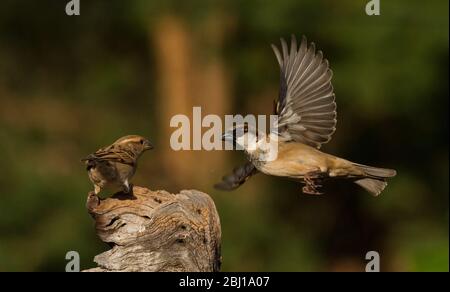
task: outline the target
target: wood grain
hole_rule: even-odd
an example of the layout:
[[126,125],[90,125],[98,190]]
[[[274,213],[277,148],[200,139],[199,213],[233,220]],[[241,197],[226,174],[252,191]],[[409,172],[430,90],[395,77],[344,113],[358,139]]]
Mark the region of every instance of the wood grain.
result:
[[221,237],[220,220],[213,201],[208,195],[196,190],[184,190],[177,194],[172,194],[165,191],[152,191],[148,189],[135,186],[131,195],[118,193],[109,198],[102,200],[92,193],[89,194],[86,205],[89,212],[95,220],[96,233],[102,241],[109,244],[112,248],[98,255],[93,259],[99,266],[85,271],[92,272],[119,271],[219,271],[221,263]]

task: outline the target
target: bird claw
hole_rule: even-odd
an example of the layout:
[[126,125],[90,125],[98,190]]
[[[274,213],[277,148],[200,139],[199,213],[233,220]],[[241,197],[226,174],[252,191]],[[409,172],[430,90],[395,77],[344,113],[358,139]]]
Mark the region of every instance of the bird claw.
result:
[[304,194],[315,195],[321,195],[324,193],[317,191],[317,189],[315,187],[305,186],[302,189],[302,190]]
[[126,194],[127,195],[133,196],[133,190],[134,186],[133,185],[128,183],[129,182],[126,182],[123,187],[122,189],[122,193]]
[[100,203],[100,199],[93,190],[88,193],[88,195],[86,203],[86,207],[89,213],[93,214],[95,209]]

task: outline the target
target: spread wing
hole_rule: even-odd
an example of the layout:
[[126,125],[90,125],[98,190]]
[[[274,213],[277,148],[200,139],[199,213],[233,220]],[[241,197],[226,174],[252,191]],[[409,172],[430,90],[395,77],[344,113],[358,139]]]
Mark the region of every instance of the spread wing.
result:
[[292,140],[306,144],[318,148],[323,144],[328,142],[335,130],[336,122],[336,108],[335,97],[331,83],[332,73],[328,61],[324,59],[321,51],[316,52],[314,42],[308,46],[306,38],[302,37],[301,45],[297,48],[297,42],[295,36],[292,36],[290,50],[285,40],[281,38],[281,52],[276,46],[272,45],[280,67],[280,88],[279,97],[275,105],[275,112],[278,116],[278,129],[279,135],[288,140]]
[[134,165],[135,161],[135,156],[133,152],[118,145],[112,145],[98,150],[94,153],[87,156],[86,158],[82,159],[82,161],[88,161],[89,164],[95,161],[103,161],[116,162],[125,164]]
[[241,166],[234,169],[232,174],[223,177],[221,182],[214,185],[215,189],[230,191],[236,189],[244,183],[252,176],[259,172],[256,168],[251,162],[247,162],[246,164]]

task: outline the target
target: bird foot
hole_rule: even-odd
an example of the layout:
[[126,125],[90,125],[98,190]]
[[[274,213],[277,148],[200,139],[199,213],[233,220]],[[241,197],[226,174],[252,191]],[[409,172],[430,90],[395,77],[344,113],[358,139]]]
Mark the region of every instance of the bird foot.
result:
[[131,184],[126,183],[123,188],[122,191],[124,194],[131,195],[132,197],[133,193],[133,189],[135,187]]
[[89,213],[92,214],[94,213],[95,208],[99,205],[101,200],[94,191],[92,191],[88,193],[88,195],[86,203],[86,207]]
[[305,175],[304,178],[305,185],[302,189],[303,193],[307,194],[316,195],[320,195],[324,193],[318,191],[318,188],[322,187],[322,184],[320,184],[321,181],[319,177],[319,172],[313,172]]
[[128,184],[128,183],[123,187],[121,192],[115,194],[114,196],[122,200],[135,200],[136,198],[134,195],[134,187],[132,184]]

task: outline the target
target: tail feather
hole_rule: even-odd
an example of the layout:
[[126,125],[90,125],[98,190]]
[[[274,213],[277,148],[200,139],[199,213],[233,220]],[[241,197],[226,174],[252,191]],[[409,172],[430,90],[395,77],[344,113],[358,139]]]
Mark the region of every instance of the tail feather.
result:
[[355,183],[362,187],[369,192],[375,196],[377,196],[384,190],[387,185],[386,178],[394,177],[396,175],[396,171],[392,169],[388,169],[380,168],[358,164],[353,164],[356,166],[361,170],[362,170],[367,177],[356,180]]
[[392,169],[379,168],[355,163],[354,165],[364,172],[367,176],[377,178],[382,178],[382,179],[396,176],[396,171]]

